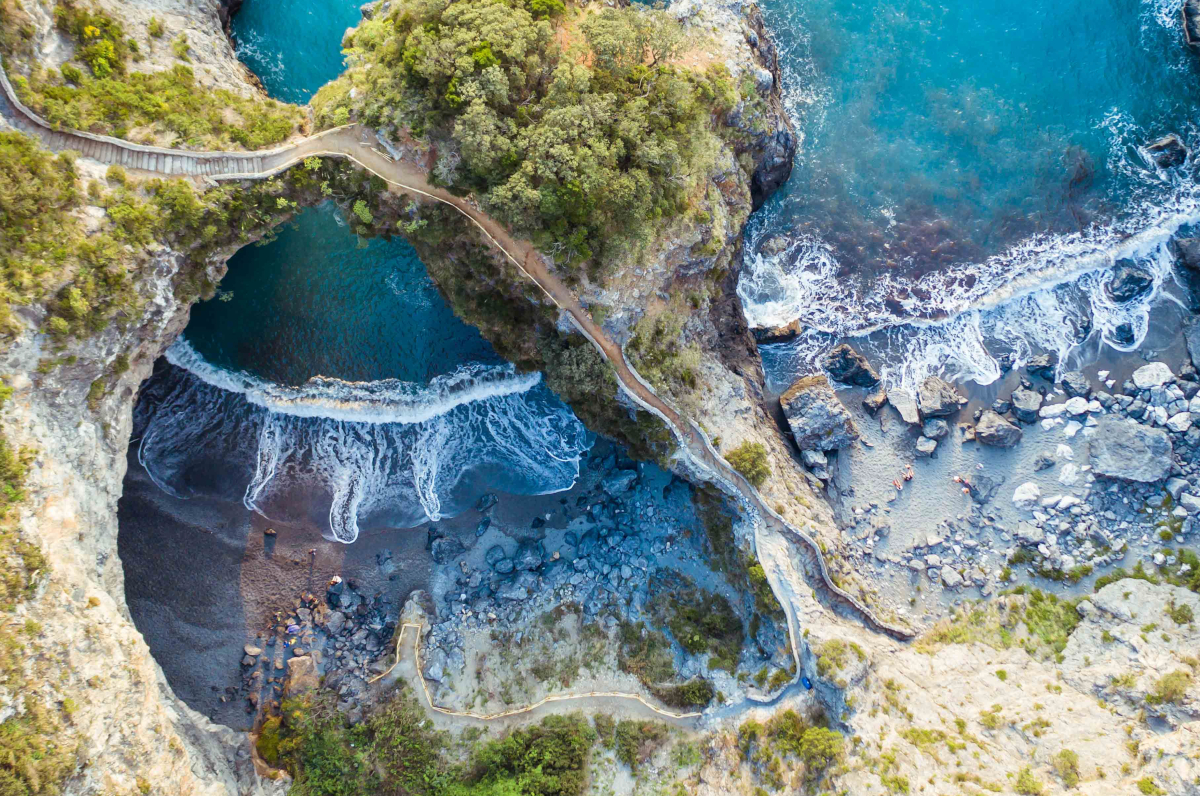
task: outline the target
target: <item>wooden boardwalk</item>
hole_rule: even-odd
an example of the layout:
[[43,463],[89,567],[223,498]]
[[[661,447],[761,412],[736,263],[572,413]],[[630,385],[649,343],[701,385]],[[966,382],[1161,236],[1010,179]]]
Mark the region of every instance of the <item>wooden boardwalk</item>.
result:
[[[379,177],[393,187],[454,207],[476,226],[490,242],[547,296],[612,365],[622,390],[642,408],[660,418],[672,432],[689,469],[704,479],[711,481],[738,502],[744,514],[788,538],[799,548],[806,579],[821,603],[841,615],[898,640],[912,639],[913,631],[881,620],[871,609],[833,582],[818,543],[767,506],[759,492],[714,449],[705,432],[666,403],[627,361],[620,346],[612,341],[529,241],[516,239],[501,225],[468,200],[429,184],[422,168],[384,155],[374,131],[359,125],[348,125],[307,137],[275,149],[250,152],[198,152],[150,147],[106,136],[53,128],[21,103],[0,64],[0,112],[14,127],[40,139],[52,151],[72,150],[96,161],[154,174],[218,180],[262,179],[275,175],[310,156],[346,158]],[[799,665],[798,626],[793,607],[782,600],[788,616],[794,654]],[[768,579],[778,576],[768,569]]]

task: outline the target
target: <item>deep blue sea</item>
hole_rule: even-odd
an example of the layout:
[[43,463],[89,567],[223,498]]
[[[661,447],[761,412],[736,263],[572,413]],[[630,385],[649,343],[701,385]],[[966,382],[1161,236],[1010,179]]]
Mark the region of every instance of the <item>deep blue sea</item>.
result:
[[[345,226],[336,207],[328,204],[302,212],[269,243],[244,248],[231,259],[217,296],[194,307],[189,324],[145,387],[134,420],[140,460],[159,487],[177,496],[217,495],[236,500],[276,521],[316,525],[337,541],[353,542],[363,528],[408,527],[462,512],[488,490],[538,495],[568,489],[578,477],[580,457],[593,444],[591,435],[536,374],[517,374],[474,329],[454,317],[411,246],[401,240],[361,240]],[[240,54],[275,97],[302,102],[341,71],[340,33],[359,19],[357,3],[248,0],[235,22]]]
[[[979,1],[932,3],[927,0],[763,0],[765,18],[781,51],[787,108],[803,140],[793,177],[753,220],[740,291],[750,322],[767,327],[799,319],[811,328],[800,342],[763,351],[770,371],[783,384],[839,338],[852,337],[885,365],[889,382],[910,384],[931,371],[985,383],[999,376],[996,358],[1006,353],[1021,358],[1049,349],[1068,359],[1082,351],[1132,350],[1146,338],[1149,308],[1175,290],[1165,240],[1200,217],[1193,158],[1181,169],[1157,170],[1141,149],[1145,143],[1172,132],[1192,147],[1200,145],[1200,55],[1185,46],[1179,20],[1181,0],[1039,0],[1017,4]],[[1103,291],[1111,264],[1122,258],[1133,258],[1155,277],[1156,292],[1119,306]],[[775,236],[766,254],[755,249]]]

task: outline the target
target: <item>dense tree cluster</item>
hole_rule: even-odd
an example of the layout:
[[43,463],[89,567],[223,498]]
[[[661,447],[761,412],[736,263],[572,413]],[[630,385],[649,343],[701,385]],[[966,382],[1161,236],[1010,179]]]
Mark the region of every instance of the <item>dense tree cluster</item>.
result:
[[319,122],[329,127],[353,119],[427,138],[439,153],[433,177],[455,190],[478,193],[491,213],[568,266],[604,261],[642,240],[658,220],[681,213],[713,150],[713,120],[737,101],[738,93],[723,66],[700,73],[673,63],[685,43],[680,25],[663,10],[646,7],[582,9],[550,0],[407,0],[394,4],[390,14],[369,20],[348,36],[349,73],[323,89],[313,102]]

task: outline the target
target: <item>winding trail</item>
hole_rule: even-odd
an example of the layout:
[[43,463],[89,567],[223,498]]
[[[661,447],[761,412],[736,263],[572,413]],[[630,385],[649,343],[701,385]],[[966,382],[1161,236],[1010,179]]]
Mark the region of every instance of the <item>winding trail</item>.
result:
[[[104,164],[116,164],[132,170],[215,181],[259,179],[271,177],[312,156],[347,159],[386,181],[392,187],[449,205],[461,213],[558,307],[611,364],[622,390],[642,408],[662,420],[674,435],[684,466],[699,479],[712,482],[737,501],[745,518],[796,543],[808,584],[822,603],[842,616],[903,642],[916,635],[909,629],[888,623],[832,581],[819,545],[809,535],[790,524],[767,505],[757,490],[719,455],[702,429],[676,411],[629,365],[620,346],[610,339],[579,301],[576,295],[554,274],[531,242],[513,238],[505,228],[471,201],[429,184],[424,168],[386,155],[374,131],[356,124],[329,130],[275,149],[252,152],[196,152],[149,147],[114,138],[75,131],[57,131],[21,103],[1,66],[0,81],[4,88],[0,111],[16,128],[38,138],[52,151],[72,150]],[[788,617],[799,679],[799,630],[793,606],[781,584],[772,582]]]

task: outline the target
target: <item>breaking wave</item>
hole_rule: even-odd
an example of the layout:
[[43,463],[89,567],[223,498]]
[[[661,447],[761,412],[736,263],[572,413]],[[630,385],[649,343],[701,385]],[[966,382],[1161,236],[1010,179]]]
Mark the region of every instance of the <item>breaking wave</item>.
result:
[[139,460],[156,484],[175,497],[188,498],[204,494],[242,500],[246,507],[280,523],[309,522],[327,526],[330,539],[350,544],[364,527],[406,527],[456,514],[472,504],[483,491],[496,489],[519,494],[543,494],[569,489],[578,477],[580,456],[593,444],[590,433],[542,383],[539,374],[517,374],[512,366],[466,365],[425,385],[389,380],[362,384],[318,377],[299,387],[285,387],[211,366],[182,338],[173,345],[145,387],[134,417]]

